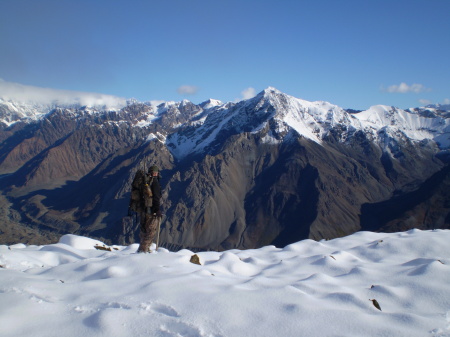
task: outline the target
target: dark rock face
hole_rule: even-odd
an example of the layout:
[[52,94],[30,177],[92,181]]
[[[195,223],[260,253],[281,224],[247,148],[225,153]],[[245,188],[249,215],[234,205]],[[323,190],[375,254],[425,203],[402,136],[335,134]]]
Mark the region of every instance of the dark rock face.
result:
[[[194,250],[244,248],[254,248],[272,244],[280,247],[307,238],[318,239],[339,237],[361,230],[397,231],[412,228],[450,228],[450,208],[448,155],[433,140],[414,141],[403,132],[385,128],[372,132],[353,126],[354,114],[326,105],[324,119],[317,119],[319,107],[298,107],[298,102],[279,92],[268,89],[253,99],[237,103],[219,104],[206,108],[207,104],[195,105],[186,101],[154,107],[136,102],[119,111],[90,111],[86,108],[56,108],[34,123],[17,123],[0,129],[0,239],[2,243],[53,243],[61,234],[72,233],[99,238],[109,243],[128,244],[138,241],[137,221],[133,216],[127,216],[131,182],[137,169],[155,164],[161,168],[165,218],[161,228],[160,243],[170,249],[189,248]],[[292,116],[293,108],[311,130],[306,136],[284,123]],[[444,118],[442,114],[422,113],[428,118]],[[393,109],[387,112],[393,121],[398,111]]]
[[446,166],[434,174],[426,180],[415,190],[402,193],[398,193],[389,199],[380,202],[369,204],[363,204],[361,210],[361,226],[363,230],[374,231],[372,230],[391,231],[403,231],[418,226],[429,229],[448,228],[450,217],[449,206],[450,208],[450,167]]

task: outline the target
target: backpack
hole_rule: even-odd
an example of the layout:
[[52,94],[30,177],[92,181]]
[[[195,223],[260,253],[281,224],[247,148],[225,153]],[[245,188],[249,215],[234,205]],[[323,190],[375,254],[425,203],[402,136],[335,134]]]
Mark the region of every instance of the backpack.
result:
[[132,183],[132,187],[129,207],[132,211],[137,212],[145,212],[147,208],[152,207],[152,196],[151,186],[153,182],[153,177],[146,175],[143,170],[137,170],[136,174]]

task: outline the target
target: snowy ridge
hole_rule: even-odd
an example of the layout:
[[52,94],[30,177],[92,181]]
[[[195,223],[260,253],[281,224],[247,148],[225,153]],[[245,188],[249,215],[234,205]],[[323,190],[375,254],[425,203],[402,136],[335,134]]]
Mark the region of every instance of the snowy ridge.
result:
[[425,139],[435,140],[443,148],[450,148],[450,119],[439,116],[431,118],[422,116],[417,113],[383,105],[373,106],[367,110],[356,114],[349,114],[343,109],[330,103],[321,101],[310,102],[289,96],[273,88],[268,88],[263,92],[277,112],[275,116],[281,131],[283,124],[296,130],[300,135],[320,143],[325,135],[333,128],[339,125],[345,126],[349,133],[359,130],[372,135],[373,139],[378,140],[378,131],[390,129],[391,134],[402,133],[412,140],[419,141]]
[[286,132],[286,128],[292,128],[301,135],[318,143],[322,143],[323,136],[332,128],[338,124],[342,124],[351,125],[351,121],[348,114],[342,108],[327,102],[321,101],[311,102],[289,96],[271,87],[264,91],[265,95],[269,101],[275,108],[277,112],[275,116],[278,126],[278,132],[282,133]]
[[19,121],[23,121],[27,122],[34,121],[38,120],[42,118],[53,109],[56,107],[51,104],[24,103],[18,102],[6,101],[0,98],[0,123],[3,123],[9,126]]
[[167,144],[173,155],[177,158],[182,158],[194,152],[198,152],[202,151],[214,141],[221,130],[235,117],[235,113],[229,109],[228,110],[228,105],[219,105],[203,110],[197,114],[195,119],[194,119],[179,129],[181,130],[172,134],[167,138]]
[[174,156],[180,159],[192,153],[203,151],[217,139],[219,134],[250,132],[254,133],[259,132],[266,128],[268,122],[273,119],[276,123],[276,127],[264,138],[269,142],[275,143],[281,141],[291,128],[301,135],[321,144],[322,138],[330,128],[343,121],[351,122],[348,115],[343,109],[326,102],[309,102],[289,96],[273,88],[269,87],[255,97],[235,104],[217,105],[206,114],[203,123],[190,128],[182,129],[168,138],[168,144]]
[[[193,252],[186,250],[171,252],[161,248],[155,254],[135,254],[138,245],[108,247],[96,240],[72,235],[63,236],[58,244],[39,246],[28,246],[21,244],[10,246],[0,245],[0,292],[1,296],[0,335],[7,337],[18,336],[52,336],[56,328],[61,336],[201,336],[239,337],[257,336],[367,336],[450,337],[450,269],[449,230],[411,231],[387,234],[383,233],[359,232],[343,238],[320,242],[305,240],[289,245],[282,249],[270,246],[257,249],[198,253],[201,265],[190,263]],[[94,246],[111,251],[98,250]]]
[[207,109],[214,108],[214,107],[223,105],[223,102],[214,99],[210,99],[200,104],[201,107],[206,110]]
[[[253,98],[236,103],[224,103],[211,99],[198,105],[186,100],[179,102],[151,102],[141,103],[130,100],[122,110],[116,110],[120,119],[134,126],[145,128],[155,123],[159,123],[164,115],[163,135],[170,150],[176,158],[181,159],[192,153],[200,153],[210,148],[223,136],[245,132],[267,132],[263,136],[266,141],[273,143],[282,142],[285,136],[293,130],[298,134],[317,143],[322,144],[325,137],[335,128],[341,130],[340,141],[344,142],[357,131],[362,131],[381,146],[386,143],[386,134],[393,139],[409,138],[413,141],[421,141],[427,139],[435,141],[442,150],[450,147],[450,119],[448,114],[432,108],[421,108],[405,110],[381,105],[374,106],[365,111],[350,114],[340,107],[324,101],[309,102],[283,93],[270,86]],[[0,121],[9,126],[18,121],[33,121],[44,117],[54,107],[14,103],[0,100]],[[74,118],[83,113],[101,114],[108,112],[95,107],[67,107],[72,113]],[[133,106],[145,107],[138,113],[133,113]],[[267,130],[269,121],[273,121],[269,130]]]
[[386,136],[399,140],[406,137],[414,141],[420,141],[426,139],[434,140],[443,149],[450,148],[450,119],[442,116],[425,117],[413,111],[408,111],[381,105],[372,107],[366,111],[355,114],[351,114],[340,107],[324,101],[311,102],[296,98],[283,93],[274,88],[269,87],[254,98],[231,105],[219,105],[203,116],[202,123],[182,129],[168,137],[168,144],[174,156],[180,159],[190,154],[203,151],[215,141],[220,133],[261,132],[267,127],[267,123],[271,120],[275,121],[276,127],[271,129],[263,139],[267,142],[274,143],[281,142],[290,130],[294,130],[300,135],[322,145],[323,140],[333,128],[338,127],[345,130],[340,141],[346,141],[356,131],[361,130],[382,147],[387,143]]
[[403,132],[409,139],[419,141],[425,139],[431,139],[439,143],[442,148],[446,148],[450,147],[450,121],[448,118],[438,117],[431,118],[421,116],[416,113],[394,108],[386,106],[379,105],[374,106],[367,110],[357,114],[355,116],[360,122],[360,128],[365,131],[375,133],[382,129],[388,129]]

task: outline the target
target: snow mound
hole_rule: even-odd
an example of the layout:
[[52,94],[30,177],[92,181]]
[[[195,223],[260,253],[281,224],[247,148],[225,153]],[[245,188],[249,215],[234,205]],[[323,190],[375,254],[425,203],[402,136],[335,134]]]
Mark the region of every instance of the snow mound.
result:
[[77,235],[67,234],[69,235],[65,235],[60,238],[59,243],[67,245],[73,247],[73,248],[82,250],[87,249],[95,249],[95,246],[104,246],[104,243],[100,241],[84,237],[76,236]]

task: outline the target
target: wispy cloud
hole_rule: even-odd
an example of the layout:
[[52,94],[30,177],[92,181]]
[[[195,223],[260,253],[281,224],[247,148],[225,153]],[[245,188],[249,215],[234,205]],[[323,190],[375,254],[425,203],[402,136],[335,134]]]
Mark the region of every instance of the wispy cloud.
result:
[[404,82],[403,82],[398,85],[392,85],[386,88],[382,87],[381,90],[384,91],[391,93],[410,93],[410,92],[414,93],[418,93],[430,91],[432,90],[430,88],[426,88],[424,85],[415,83],[410,85]]
[[447,98],[443,100],[443,104],[450,104],[450,99]]
[[424,105],[428,105],[432,103],[432,101],[425,99],[419,99],[419,103],[423,104]]
[[5,81],[0,78],[0,98],[7,101],[12,100],[12,101],[29,103],[46,104],[79,104],[83,106],[106,106],[111,108],[116,107],[122,107],[126,105],[126,99],[110,95],[94,93],[72,91],[38,87],[25,85],[17,83]]
[[190,85],[181,85],[177,90],[178,94],[183,95],[192,95],[196,94],[199,90],[200,89],[196,86]]
[[250,87],[245,89],[241,92],[242,98],[243,100],[253,98],[256,94],[256,90],[254,88]]

